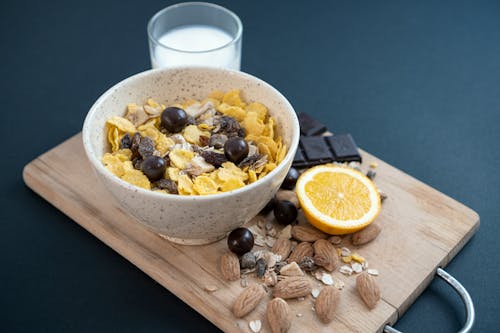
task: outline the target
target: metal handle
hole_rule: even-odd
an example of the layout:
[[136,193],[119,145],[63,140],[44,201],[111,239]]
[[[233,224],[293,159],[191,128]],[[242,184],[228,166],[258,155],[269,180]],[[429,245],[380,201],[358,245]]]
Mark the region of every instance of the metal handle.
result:
[[[475,319],[475,312],[473,302],[469,294],[459,281],[458,281],[451,275],[441,268],[437,268],[436,275],[441,278],[454,289],[458,293],[462,300],[464,304],[466,312],[466,321],[462,329],[457,333],[466,333],[470,332],[473,326]],[[388,325],[384,326],[384,332],[389,333],[403,333],[399,331]]]

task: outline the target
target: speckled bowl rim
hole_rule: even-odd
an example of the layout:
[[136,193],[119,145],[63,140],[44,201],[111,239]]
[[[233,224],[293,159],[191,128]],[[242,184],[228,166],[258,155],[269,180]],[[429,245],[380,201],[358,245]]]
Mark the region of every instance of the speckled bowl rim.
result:
[[[102,175],[111,181],[128,190],[157,198],[173,199],[181,201],[191,201],[223,199],[233,195],[250,191],[265,181],[271,179],[293,159],[299,142],[300,130],[298,119],[295,110],[288,100],[275,88],[266,82],[250,74],[244,72],[228,69],[224,69],[202,66],[180,66],[178,67],[154,69],[141,72],[125,79],[114,85],[101,95],[91,107],[84,121],[82,132],[83,145],[87,156],[94,168]],[[202,195],[182,195],[159,193],[149,190],[144,189],[128,183],[113,174],[102,165],[101,160],[97,158],[90,144],[90,136],[93,131],[89,126],[100,105],[123,85],[140,78],[162,72],[166,73],[181,70],[195,70],[222,71],[232,75],[240,76],[253,81],[270,90],[280,98],[284,103],[285,109],[291,114],[292,122],[292,136],[289,147],[284,159],[280,162],[276,168],[262,178],[252,183],[238,189],[216,194]]]

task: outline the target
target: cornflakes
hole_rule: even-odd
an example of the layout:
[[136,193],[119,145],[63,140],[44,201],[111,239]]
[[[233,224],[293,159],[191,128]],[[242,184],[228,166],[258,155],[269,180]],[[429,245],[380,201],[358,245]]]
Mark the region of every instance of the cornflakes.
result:
[[[263,178],[282,162],[287,152],[287,147],[280,136],[276,135],[274,118],[270,116],[266,106],[256,101],[247,104],[243,98],[240,90],[236,89],[226,92],[214,91],[201,101],[193,99],[170,105],[185,110],[187,122],[179,133],[171,133],[162,126],[160,117],[166,106],[151,98],[143,105],[127,104],[125,117],[114,116],[107,120],[107,138],[111,148],[111,152],[103,154],[102,163],[110,172],[130,184],[164,194],[197,195],[208,195],[235,190]],[[249,147],[247,156],[243,160],[225,156],[224,147],[225,140],[235,135],[246,141]],[[148,173],[148,169],[142,170],[144,160],[156,161],[160,172]]]

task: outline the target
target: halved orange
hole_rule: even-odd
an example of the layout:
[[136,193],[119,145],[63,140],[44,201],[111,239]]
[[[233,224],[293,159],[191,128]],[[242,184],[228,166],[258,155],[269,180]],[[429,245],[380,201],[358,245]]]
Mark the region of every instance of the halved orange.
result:
[[380,212],[381,202],[379,193],[373,182],[363,174],[351,168],[330,164],[326,164],[311,168],[303,173],[299,178],[296,185],[296,192],[305,216],[309,222],[317,228],[329,234],[345,234],[354,232],[363,228],[373,222]]

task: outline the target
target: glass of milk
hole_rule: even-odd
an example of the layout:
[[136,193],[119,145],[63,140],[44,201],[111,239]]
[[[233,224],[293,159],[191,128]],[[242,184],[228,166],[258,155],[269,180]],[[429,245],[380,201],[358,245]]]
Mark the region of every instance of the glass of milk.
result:
[[237,15],[225,8],[211,3],[195,2],[187,2],[170,6],[156,13],[150,20],[147,26],[152,67],[157,68],[190,65],[217,67],[240,70],[242,38],[242,24]]

